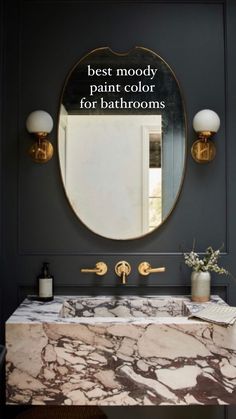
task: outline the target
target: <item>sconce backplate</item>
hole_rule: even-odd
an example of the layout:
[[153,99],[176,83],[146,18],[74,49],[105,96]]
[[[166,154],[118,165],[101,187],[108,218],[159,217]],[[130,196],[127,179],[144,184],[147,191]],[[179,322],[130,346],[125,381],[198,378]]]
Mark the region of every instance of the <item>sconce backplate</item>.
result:
[[215,157],[216,153],[216,149],[215,146],[213,142],[209,140],[205,141],[200,140],[196,140],[193,144],[191,148],[191,154],[194,160],[198,163],[202,164],[211,162]]
[[30,148],[29,150],[29,154],[35,163],[46,163],[52,158],[53,154],[53,147],[49,140],[44,139],[40,139],[40,140],[35,142]]

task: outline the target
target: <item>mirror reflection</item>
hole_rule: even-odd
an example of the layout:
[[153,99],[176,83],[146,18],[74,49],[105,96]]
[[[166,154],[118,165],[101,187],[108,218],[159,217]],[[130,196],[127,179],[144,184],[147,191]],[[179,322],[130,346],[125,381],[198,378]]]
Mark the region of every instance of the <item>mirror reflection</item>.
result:
[[180,191],[184,172],[185,158],[185,115],[183,102],[177,80],[168,65],[152,51],[138,47],[127,54],[119,55],[106,48],[101,48],[90,53],[79,62],[68,75],[63,91],[60,107],[58,134],[59,155],[62,178],[67,196],[73,209],[81,221],[94,232],[106,238],[123,240],[141,237],[160,226],[173,209]]

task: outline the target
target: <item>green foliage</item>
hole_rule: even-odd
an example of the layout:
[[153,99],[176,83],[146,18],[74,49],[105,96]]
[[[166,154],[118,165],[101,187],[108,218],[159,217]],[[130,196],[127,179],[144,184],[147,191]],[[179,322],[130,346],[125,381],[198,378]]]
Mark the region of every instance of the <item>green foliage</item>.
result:
[[218,264],[218,260],[220,256],[220,249],[215,250],[210,246],[206,249],[205,254],[206,255],[202,258],[200,258],[198,254],[193,250],[189,253],[184,253],[184,256],[185,264],[197,272],[204,272],[211,271],[220,274],[224,274],[228,275],[230,273],[224,268],[219,266]]

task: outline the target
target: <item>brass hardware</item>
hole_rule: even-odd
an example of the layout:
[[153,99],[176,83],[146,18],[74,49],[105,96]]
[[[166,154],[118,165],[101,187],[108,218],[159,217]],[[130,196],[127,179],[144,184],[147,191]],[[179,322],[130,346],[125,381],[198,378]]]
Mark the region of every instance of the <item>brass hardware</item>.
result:
[[49,140],[47,138],[48,133],[42,132],[40,132],[35,134],[37,138],[37,142],[36,140],[32,146],[31,146],[29,150],[29,154],[34,161],[34,162],[39,163],[45,163],[49,161],[52,158],[53,154],[53,147]]
[[43,110],[35,110],[29,114],[26,120],[26,128],[29,133],[35,136],[36,140],[29,150],[29,154],[34,162],[39,163],[46,163],[52,158],[53,154],[53,147],[48,138],[48,134],[52,131],[53,125],[53,120],[50,114]]
[[141,275],[146,276],[150,274],[150,273],[154,273],[165,272],[166,268],[164,267],[152,268],[150,264],[151,263],[145,262],[141,262],[138,267],[138,270]]
[[215,158],[216,152],[216,148],[213,142],[208,139],[214,134],[210,132],[203,132],[198,134],[199,135],[199,139],[194,142],[191,148],[191,154],[193,158],[197,163],[201,163],[202,164],[210,162]]
[[102,262],[97,262],[95,266],[95,268],[82,268],[81,271],[83,273],[95,273],[97,275],[102,276],[106,274],[108,269],[106,263]]
[[194,160],[198,163],[202,164],[211,162],[215,157],[216,153],[216,149],[214,144],[212,143],[211,139],[218,131],[220,127],[220,119],[217,113],[212,110],[208,109],[203,109],[196,113],[193,119],[193,128],[196,132],[198,137],[191,147],[191,154]]
[[119,261],[115,266],[115,271],[118,276],[122,278],[122,284],[126,284],[126,279],[129,274],[130,274],[131,270],[131,266],[128,262],[124,261]]

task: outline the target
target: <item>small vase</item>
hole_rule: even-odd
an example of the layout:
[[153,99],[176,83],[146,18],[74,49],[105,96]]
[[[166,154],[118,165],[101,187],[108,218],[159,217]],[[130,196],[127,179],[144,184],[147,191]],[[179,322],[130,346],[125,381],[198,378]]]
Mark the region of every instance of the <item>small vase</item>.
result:
[[191,297],[192,301],[197,302],[205,302],[209,301],[210,297],[210,293],[211,277],[210,272],[207,271],[205,272],[200,271],[200,272],[193,271],[191,275]]

